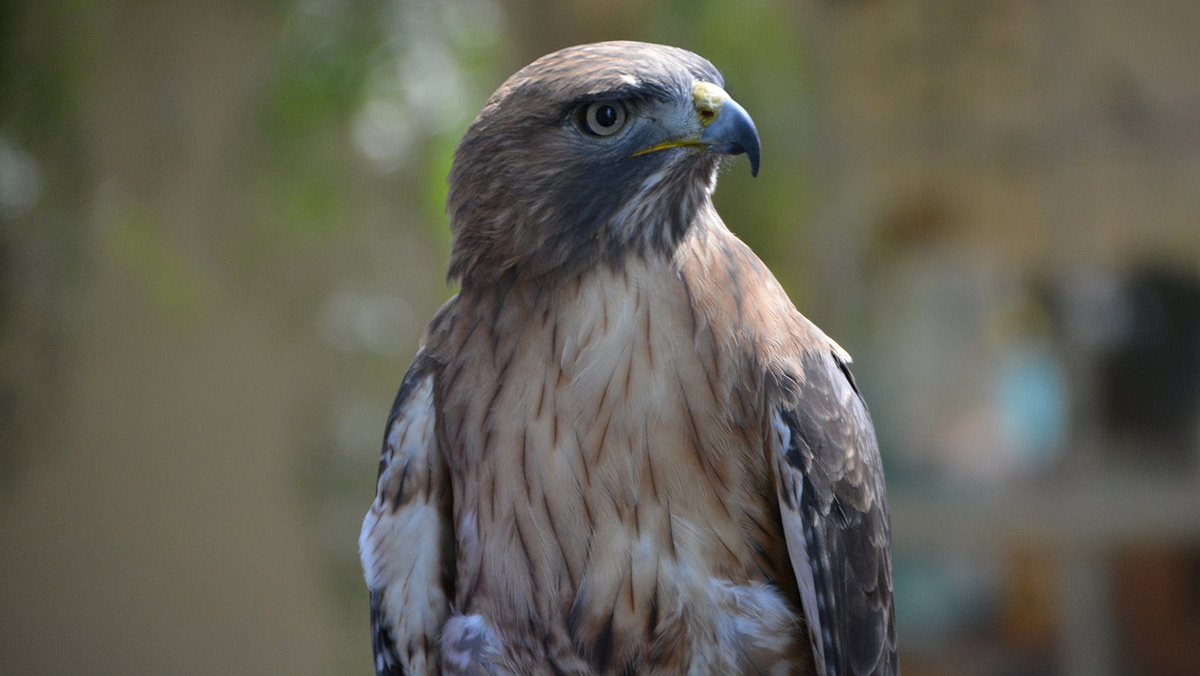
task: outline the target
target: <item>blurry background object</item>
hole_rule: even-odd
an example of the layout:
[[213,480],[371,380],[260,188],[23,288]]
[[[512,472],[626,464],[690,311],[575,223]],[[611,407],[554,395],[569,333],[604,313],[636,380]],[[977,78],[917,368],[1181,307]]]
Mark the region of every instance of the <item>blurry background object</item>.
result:
[[[1125,455],[1141,456],[1143,450],[1155,453],[1167,471],[1197,470],[1196,448],[1200,440],[1197,412],[1200,408],[1200,279],[1168,270],[1136,270],[1121,282],[1123,306],[1109,309],[1114,314],[1124,318],[1123,330],[1112,336],[1098,357],[1100,403],[1105,431],[1120,446],[1116,450]],[[1134,457],[1126,461],[1146,463],[1146,457]]]
[[1116,611],[1128,650],[1126,667],[1130,672],[1155,676],[1183,676],[1200,673],[1200,655],[1195,647],[1200,644],[1200,548],[1193,543],[1181,545],[1147,541],[1130,544],[1115,554],[1116,585],[1118,600]]
[[1195,661],[1200,515],[1200,109],[1200,3],[1181,1],[776,0],[679,2],[551,0],[280,0],[188,2],[0,1],[0,674],[370,674],[366,596],[354,551],[360,517],[370,499],[385,415],[424,323],[451,291],[442,282],[449,237],[442,208],[451,153],[470,116],[504,77],[538,56],[568,44],[623,37],[674,44],[710,57],[758,123],[765,150],[759,179],[728,171],[716,199],[723,217],[768,263],[800,307],[856,357],[856,374],[875,415],[893,498],[897,614],[905,674],[1099,676],[1200,673]]

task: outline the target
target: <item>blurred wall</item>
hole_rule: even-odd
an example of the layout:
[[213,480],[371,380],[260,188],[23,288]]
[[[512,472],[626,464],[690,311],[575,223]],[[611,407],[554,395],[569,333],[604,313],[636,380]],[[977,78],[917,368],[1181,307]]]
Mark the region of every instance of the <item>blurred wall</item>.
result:
[[268,85],[275,62],[281,9],[241,4],[27,3],[5,7],[5,81],[3,141],[32,157],[32,204],[8,196],[4,224],[4,387],[9,399],[0,501],[0,673],[329,674],[345,662],[346,629],[328,582],[328,565],[312,525],[317,508],[296,477],[315,427],[304,419],[305,400],[331,368],[310,349],[305,323],[288,305],[312,306],[319,283],[275,299],[282,286],[314,280],[310,272],[287,273],[288,260],[257,263],[284,269],[264,274],[245,265],[240,231],[263,227],[250,190]]

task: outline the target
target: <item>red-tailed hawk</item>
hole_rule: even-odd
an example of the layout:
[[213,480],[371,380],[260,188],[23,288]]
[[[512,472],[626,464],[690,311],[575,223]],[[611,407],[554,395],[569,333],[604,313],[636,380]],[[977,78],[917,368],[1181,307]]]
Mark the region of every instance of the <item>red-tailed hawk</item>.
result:
[[722,222],[710,201],[722,157],[745,153],[757,172],[760,142],[750,116],[722,90],[723,78],[707,60],[684,50],[649,44],[616,42],[573,47],[543,57],[514,75],[493,95],[458,145],[449,179],[448,211],[454,238],[448,273],[462,288],[433,318],[388,417],[375,501],[363,524],[360,546],[369,592],[377,674],[533,676],[766,674],[839,676],[898,674],[886,495],[875,434],[842,350],[797,311],[767,268]]

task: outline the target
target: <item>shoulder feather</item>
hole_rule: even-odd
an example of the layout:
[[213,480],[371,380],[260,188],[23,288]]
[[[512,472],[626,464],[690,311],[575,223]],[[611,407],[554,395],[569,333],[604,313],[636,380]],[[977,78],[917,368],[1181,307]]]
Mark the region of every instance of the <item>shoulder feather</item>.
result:
[[879,451],[870,417],[849,371],[847,354],[831,342],[807,352],[791,364],[796,372],[776,374],[780,387],[770,413],[772,458],[783,526],[797,581],[819,676],[889,676],[899,673],[893,606],[889,519]]

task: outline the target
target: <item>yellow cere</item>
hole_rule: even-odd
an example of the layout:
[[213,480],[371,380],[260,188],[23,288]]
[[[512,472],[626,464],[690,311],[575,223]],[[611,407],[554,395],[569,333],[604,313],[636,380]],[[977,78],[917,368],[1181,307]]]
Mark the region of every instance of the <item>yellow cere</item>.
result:
[[708,126],[718,116],[725,101],[729,100],[729,95],[720,87],[714,84],[702,81],[696,83],[692,90],[694,105],[702,126]]

